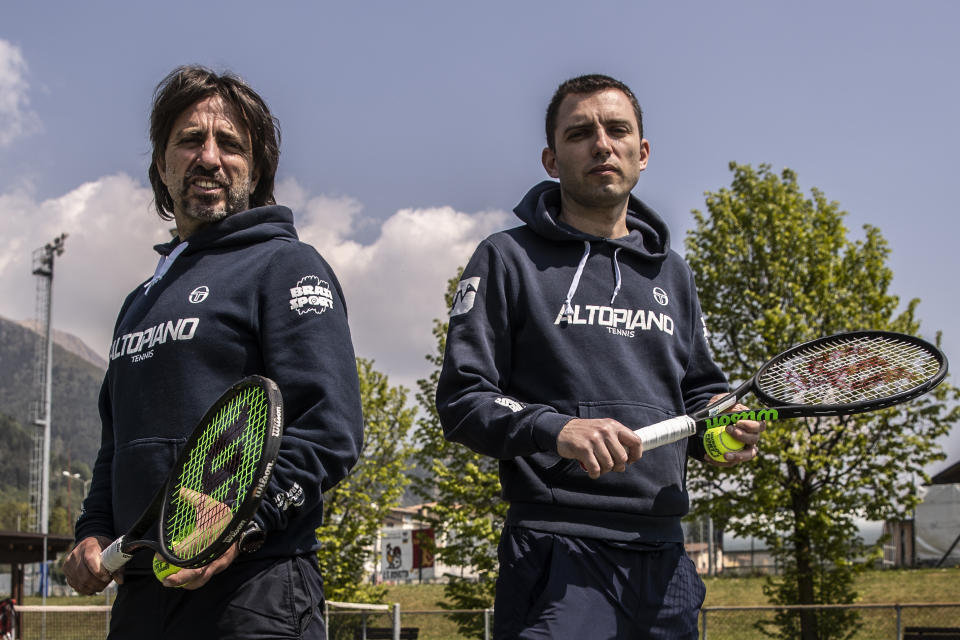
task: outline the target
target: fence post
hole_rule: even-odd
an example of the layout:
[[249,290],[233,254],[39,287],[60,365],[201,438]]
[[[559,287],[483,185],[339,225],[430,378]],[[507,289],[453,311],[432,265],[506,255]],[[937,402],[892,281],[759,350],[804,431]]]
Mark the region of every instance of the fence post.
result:
[[401,620],[400,603],[394,603],[393,608],[393,640],[400,640],[401,632]]
[[702,622],[701,627],[701,640],[706,640],[707,636],[707,609],[701,609]]
[[484,621],[484,640],[490,640],[491,636],[490,622],[490,618],[492,613],[492,609],[488,608],[483,611]]
[[330,634],[330,623],[329,604],[325,598],[324,600],[324,611],[323,616],[324,614],[325,633]]
[[902,610],[901,606],[898,602],[896,605],[895,603],[896,619],[896,636],[897,640],[902,640],[903,636],[902,631]]

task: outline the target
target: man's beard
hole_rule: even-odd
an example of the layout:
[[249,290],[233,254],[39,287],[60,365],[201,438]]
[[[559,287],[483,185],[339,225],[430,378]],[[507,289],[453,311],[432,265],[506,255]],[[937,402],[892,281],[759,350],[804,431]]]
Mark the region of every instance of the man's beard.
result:
[[236,213],[249,209],[250,181],[246,180],[239,184],[227,184],[225,202],[221,202],[219,196],[211,197],[208,202],[204,196],[188,194],[190,186],[190,177],[201,176],[225,184],[227,180],[216,174],[208,174],[202,171],[195,170],[184,176],[183,185],[179,194],[179,210],[184,212],[188,217],[205,222],[216,222]]

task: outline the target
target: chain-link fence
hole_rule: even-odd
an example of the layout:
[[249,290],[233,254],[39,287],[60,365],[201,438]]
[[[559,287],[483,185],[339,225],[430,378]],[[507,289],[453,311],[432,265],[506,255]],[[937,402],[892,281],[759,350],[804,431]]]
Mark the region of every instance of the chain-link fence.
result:
[[[960,603],[928,604],[911,603],[907,604],[887,604],[784,606],[726,606],[706,607],[701,611],[700,630],[702,640],[765,640],[770,637],[762,632],[765,625],[772,631],[774,622],[789,623],[791,615],[798,626],[800,616],[812,616],[818,625],[835,624],[837,616],[845,616],[856,628],[853,640],[915,640],[919,638],[960,638]],[[492,636],[493,610],[401,610],[399,605],[373,605],[330,602],[325,612],[329,640],[489,640]],[[108,629],[110,606],[33,605],[16,607],[17,623],[15,640],[97,640],[105,637]]]
[[[702,640],[767,640],[770,636],[763,633],[764,629],[771,631],[788,626],[799,630],[802,617],[807,617],[806,624],[816,625],[822,631],[843,625],[852,633],[851,640],[910,640],[914,638],[960,638],[960,603],[930,604],[909,603],[904,604],[818,605],[768,606],[727,606],[705,607],[701,610],[700,629]],[[831,637],[826,633],[820,633],[817,637]]]
[[378,639],[399,640],[458,640],[472,638],[488,640],[492,637],[493,610],[401,610],[400,605],[372,605],[348,603],[327,602],[326,616],[329,640],[374,640]]
[[13,640],[101,640],[106,637],[109,625],[110,606],[104,605],[15,605],[16,619],[12,636]]

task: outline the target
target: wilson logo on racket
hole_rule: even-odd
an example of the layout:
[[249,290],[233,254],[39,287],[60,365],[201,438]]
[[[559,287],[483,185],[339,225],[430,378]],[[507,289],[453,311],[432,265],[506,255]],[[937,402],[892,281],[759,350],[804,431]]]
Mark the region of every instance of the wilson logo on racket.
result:
[[258,481],[253,491],[254,498],[258,498],[262,497],[263,493],[270,478],[274,464],[273,462],[270,462],[265,469],[264,473]]
[[705,423],[707,429],[735,424],[741,420],[770,421],[776,421],[779,417],[777,409],[764,409],[757,411],[747,411],[736,413],[723,414],[712,418],[707,418]]
[[283,425],[283,414],[282,407],[278,406],[275,408],[273,424],[271,431],[271,437],[277,438],[281,437]]

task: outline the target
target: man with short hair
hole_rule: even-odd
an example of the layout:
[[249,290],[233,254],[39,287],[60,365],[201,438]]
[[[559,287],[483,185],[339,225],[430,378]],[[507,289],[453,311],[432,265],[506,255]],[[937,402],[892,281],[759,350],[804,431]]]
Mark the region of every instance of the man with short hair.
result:
[[[630,193],[651,157],[638,101],[626,85],[605,75],[572,78],[558,88],[548,109],[542,164],[552,179],[535,186],[514,210],[525,225],[492,235],[480,244],[463,273],[450,317],[445,356],[437,393],[437,405],[446,437],[500,460],[500,479],[509,510],[499,549],[500,567],[495,608],[495,638],[697,638],[697,614],[706,590],[684,550],[681,520],[690,506],[684,478],[688,456],[708,462],[701,439],[694,437],[645,452],[633,429],[693,411],[727,391],[727,382],[710,355],[692,273],[682,257],[670,248],[668,227],[656,213]],[[762,424],[743,420],[726,430],[747,446],[715,464],[732,465],[754,458]]]
[[[81,595],[99,592],[114,578],[120,585],[111,618],[110,638],[326,638],[322,615],[323,589],[315,555],[318,545],[314,531],[322,521],[322,493],[344,478],[358,458],[363,435],[357,371],[341,288],[330,267],[312,247],[298,240],[290,210],[275,204],[273,189],[279,154],[279,127],[262,98],[238,77],[191,65],[173,70],[156,88],[151,117],[152,162],[149,173],[160,218],[175,220],[177,237],[155,248],[161,256],[154,276],[128,296],[117,319],[108,369],[100,396],[102,439],[88,496],[76,527],[77,544],[63,566],[68,581]],[[114,577],[100,567],[100,551],[135,522],[160,486],[190,432],[212,402],[236,381],[254,373],[274,379],[282,392],[286,421],[279,455],[263,501],[252,522],[226,554],[202,569],[184,569],[158,582],[151,569],[152,551],[140,552]],[[322,291],[316,301],[294,295],[306,286]]]

